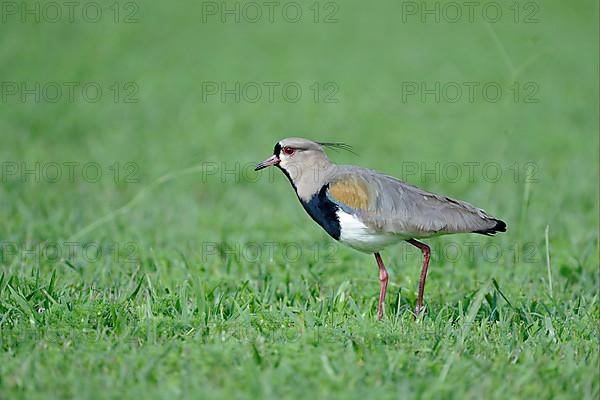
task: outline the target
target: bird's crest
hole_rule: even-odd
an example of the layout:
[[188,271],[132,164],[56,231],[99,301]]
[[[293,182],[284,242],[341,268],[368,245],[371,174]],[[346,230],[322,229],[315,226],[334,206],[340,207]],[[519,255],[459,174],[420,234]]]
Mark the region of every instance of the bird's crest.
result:
[[327,148],[335,151],[342,150],[349,152],[355,155],[358,153],[354,152],[354,151],[352,146],[348,144],[341,142],[317,142],[318,144]]

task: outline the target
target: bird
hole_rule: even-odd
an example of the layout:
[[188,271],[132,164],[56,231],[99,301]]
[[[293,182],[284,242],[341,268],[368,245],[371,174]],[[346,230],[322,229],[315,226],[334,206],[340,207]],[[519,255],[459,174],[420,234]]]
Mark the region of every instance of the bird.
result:
[[389,276],[380,253],[386,247],[404,241],[418,248],[422,253],[423,258],[414,317],[422,313],[424,291],[431,251],[429,246],[419,240],[442,235],[458,233],[473,233],[492,236],[499,232],[506,232],[507,226],[505,222],[466,202],[429,192],[388,175],[369,169],[356,166],[334,164],[328,157],[324,149],[352,151],[352,147],[344,143],[334,142],[318,142],[298,137],[291,137],[280,140],[275,144],[272,156],[256,165],[255,172],[275,165],[288,179],[306,213],[334,239],[358,251],[374,255],[379,271],[380,288],[377,313],[379,321],[383,319],[385,298]]

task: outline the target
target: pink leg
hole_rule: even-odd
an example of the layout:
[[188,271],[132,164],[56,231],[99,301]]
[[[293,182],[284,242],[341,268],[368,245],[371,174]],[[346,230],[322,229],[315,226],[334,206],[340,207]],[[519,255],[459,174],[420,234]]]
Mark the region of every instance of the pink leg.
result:
[[383,309],[387,286],[388,280],[388,274],[386,270],[382,259],[379,253],[374,253],[378,266],[379,270],[380,290],[379,300],[378,307],[378,319],[381,320],[383,319],[384,311]]
[[420,278],[418,294],[417,303],[415,313],[418,316],[423,307],[423,297],[426,278],[430,256],[430,250],[429,246],[414,239],[407,240],[407,242],[417,247],[422,251],[424,259]]

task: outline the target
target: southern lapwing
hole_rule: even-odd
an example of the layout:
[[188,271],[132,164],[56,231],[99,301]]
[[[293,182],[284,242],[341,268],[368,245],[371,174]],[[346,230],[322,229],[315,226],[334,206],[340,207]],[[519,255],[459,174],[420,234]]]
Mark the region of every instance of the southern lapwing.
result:
[[406,241],[422,251],[424,259],[420,278],[415,315],[419,314],[423,307],[423,295],[430,254],[430,247],[417,240],[452,233],[474,233],[489,235],[506,231],[506,223],[491,216],[483,210],[461,201],[426,191],[384,174],[360,167],[334,164],[327,157],[324,148],[337,148],[348,149],[347,144],[316,142],[301,138],[285,138],[275,145],[273,155],[256,166],[255,171],[275,165],[287,176],[306,212],[317,223],[333,238],[359,251],[374,254],[379,269],[380,291],[378,307],[378,318],[382,320],[388,275],[379,251],[400,241]]

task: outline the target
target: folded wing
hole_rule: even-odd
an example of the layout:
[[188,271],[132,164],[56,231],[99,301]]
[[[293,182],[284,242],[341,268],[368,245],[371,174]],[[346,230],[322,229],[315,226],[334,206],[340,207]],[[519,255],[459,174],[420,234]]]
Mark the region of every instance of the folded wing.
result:
[[432,236],[438,234],[473,232],[488,235],[506,231],[506,223],[489,215],[483,210],[475,207],[468,203],[425,191],[395,178],[366,169],[351,167],[342,167],[328,185],[327,197],[348,213],[359,216],[364,223],[377,232],[392,233],[413,238]]

